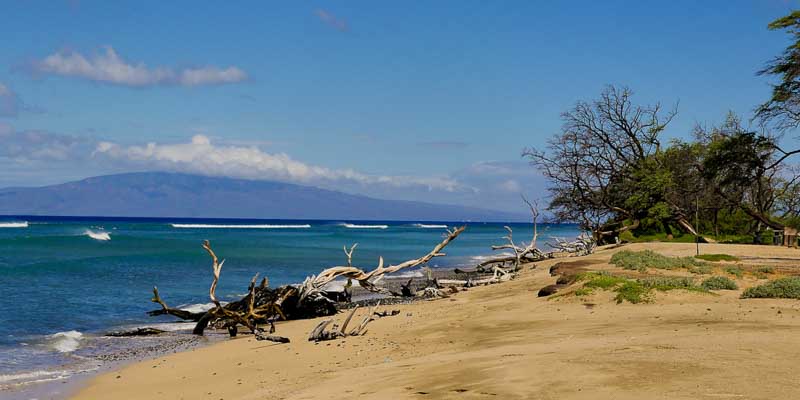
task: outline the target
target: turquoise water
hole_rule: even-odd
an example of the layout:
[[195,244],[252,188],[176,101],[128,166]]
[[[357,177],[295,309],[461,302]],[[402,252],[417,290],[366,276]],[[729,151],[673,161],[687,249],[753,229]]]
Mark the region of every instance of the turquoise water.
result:
[[[74,362],[88,342],[87,338],[101,334],[113,328],[173,321],[168,317],[150,318],[144,313],[157,307],[150,301],[152,286],[157,285],[164,300],[172,306],[198,306],[207,303],[211,272],[209,257],[201,247],[202,240],[209,239],[220,258],[226,258],[217,293],[223,300],[239,299],[255,272],[268,277],[272,286],[294,283],[327,267],[344,263],[343,245],[358,243],[353,262],[366,269],[374,267],[380,255],[390,264],[425,255],[442,237],[444,225],[455,226],[449,222],[400,222],[122,219],[3,217],[0,221],[0,364],[0,385],[45,376],[32,371],[43,371]],[[446,248],[447,257],[433,259],[431,267],[470,266],[481,257],[491,253],[489,245],[501,242],[505,233],[502,224],[469,223],[466,231]],[[579,234],[575,225],[540,225],[540,246],[553,236],[571,238]],[[531,225],[512,224],[517,240],[530,240]],[[201,227],[202,225],[268,225],[249,229]]]

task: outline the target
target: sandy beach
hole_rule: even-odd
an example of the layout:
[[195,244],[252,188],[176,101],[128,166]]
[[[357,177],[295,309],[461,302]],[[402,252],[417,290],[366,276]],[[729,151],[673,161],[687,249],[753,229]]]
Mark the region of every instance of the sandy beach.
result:
[[[584,297],[560,293],[550,297],[536,297],[539,288],[556,282],[548,267],[565,260],[553,259],[526,268],[515,281],[469,289],[446,299],[378,308],[402,310],[399,315],[372,321],[365,336],[315,343],[305,340],[318,320],[302,320],[279,323],[278,333],[291,339],[291,344],[259,342],[245,336],[206,347],[144,361],[95,377],[73,399],[353,399],[423,398],[570,399],[718,399],[723,398],[770,399],[800,397],[794,374],[800,351],[800,303],[794,300],[738,299],[742,289],[767,280],[746,274],[739,282],[740,290],[699,293],[678,290],[656,294],[653,302],[644,304],[615,304],[612,293],[599,291]],[[724,253],[742,257],[742,265],[772,265],[780,273],[800,265],[800,250],[768,246],[702,244],[702,253]],[[694,244],[653,243],[629,245],[566,261],[579,261],[592,270],[614,269],[607,261],[615,251],[651,249],[666,255],[694,255]]]

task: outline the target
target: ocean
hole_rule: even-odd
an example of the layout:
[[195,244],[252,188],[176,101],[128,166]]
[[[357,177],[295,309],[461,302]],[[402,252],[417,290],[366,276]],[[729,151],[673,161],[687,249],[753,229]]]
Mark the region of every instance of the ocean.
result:
[[[162,298],[171,306],[192,309],[208,307],[208,288],[212,278],[209,258],[200,245],[207,238],[220,258],[226,259],[216,294],[223,300],[236,300],[244,294],[251,278],[257,272],[269,278],[271,286],[295,283],[328,267],[346,263],[342,247],[358,243],[353,259],[354,264],[370,270],[382,255],[388,265],[425,255],[442,237],[445,227],[466,224],[468,229],[444,250],[448,256],[434,259],[430,267],[471,266],[491,253],[490,245],[502,243],[506,224],[433,221],[396,222],[263,220],[24,217],[0,217],[0,392],[36,382],[62,381],[76,374],[101,368],[108,353],[148,344],[154,339],[104,338],[103,334],[111,330],[143,326],[156,326],[166,330],[189,330],[193,324],[176,324],[170,316],[150,317],[145,312],[159,308],[150,301],[153,286],[158,286]],[[539,247],[556,237],[571,239],[580,234],[577,225],[540,224]],[[519,242],[531,239],[531,224],[509,224]],[[419,270],[400,273],[415,274]]]

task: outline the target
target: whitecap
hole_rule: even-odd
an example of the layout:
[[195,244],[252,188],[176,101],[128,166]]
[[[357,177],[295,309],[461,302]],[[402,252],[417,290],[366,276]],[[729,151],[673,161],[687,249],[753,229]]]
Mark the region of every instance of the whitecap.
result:
[[95,231],[89,230],[87,229],[83,234],[93,239],[101,241],[110,241],[111,239],[110,235],[108,232],[100,231]]
[[0,228],[27,228],[29,227],[29,223],[24,221],[22,222],[0,222]]
[[389,225],[359,225],[347,223],[341,224],[341,226],[342,226],[349,229],[387,229]]
[[[198,313],[207,311],[215,307],[214,303],[198,303],[194,304],[187,304],[177,307],[182,310],[194,313]],[[222,305],[226,304],[225,302],[221,302]]]
[[514,256],[514,254],[510,252],[500,252],[495,254],[487,255],[482,255],[472,256],[469,258],[471,262],[475,263],[479,263],[492,259],[500,257],[509,257]]
[[388,277],[393,278],[420,278],[424,276],[422,272],[423,271],[407,271],[409,272],[405,272],[393,274],[388,275]]
[[69,331],[59,332],[48,336],[49,341],[48,345],[55,350],[62,353],[66,353],[73,352],[79,348],[83,334],[74,330]]
[[441,228],[445,229],[448,228],[448,225],[440,224],[425,224],[417,223],[412,225],[413,226],[418,228],[427,229],[434,229]]
[[170,224],[173,228],[196,229],[304,229],[311,228],[310,224],[280,225],[263,224],[257,225],[240,225],[230,224],[226,225],[208,224],[177,224],[174,223]]

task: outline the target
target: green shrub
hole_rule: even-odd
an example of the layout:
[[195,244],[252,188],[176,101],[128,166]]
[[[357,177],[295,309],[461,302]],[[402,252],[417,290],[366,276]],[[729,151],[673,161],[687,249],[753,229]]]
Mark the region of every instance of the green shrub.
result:
[[579,289],[578,289],[574,292],[575,296],[583,296],[590,295],[592,292],[592,290],[588,288],[581,288]]
[[757,269],[757,272],[765,274],[771,274],[775,273],[775,271],[774,267],[768,266],[762,266]]
[[718,261],[739,261],[739,258],[737,257],[725,254],[704,254],[700,255],[696,255],[695,258],[707,261],[715,262]]
[[636,281],[627,281],[616,289],[617,294],[615,299],[618,304],[627,301],[634,304],[650,301],[649,294],[651,290],[640,283]]
[[648,268],[653,268],[670,270],[674,269],[687,268],[687,269],[700,266],[706,264],[691,257],[669,257],[647,250],[635,252],[627,250],[623,250],[614,254],[611,258],[610,263],[627,270],[637,270],[643,272]]
[[702,282],[700,286],[708,290],[734,290],[739,289],[737,285],[734,281],[727,277],[723,276],[715,276],[707,279]]
[[789,277],[779,279],[757,286],[746,289],[741,296],[743,298],[785,298],[800,299],[800,277]]
[[701,291],[705,289],[695,285],[693,279],[688,277],[649,277],[647,278],[639,279],[638,282],[647,288],[663,291],[678,289]]
[[726,272],[737,277],[738,278],[742,278],[744,273],[743,269],[741,267],[737,266],[733,266],[731,267],[725,268],[725,272]]

